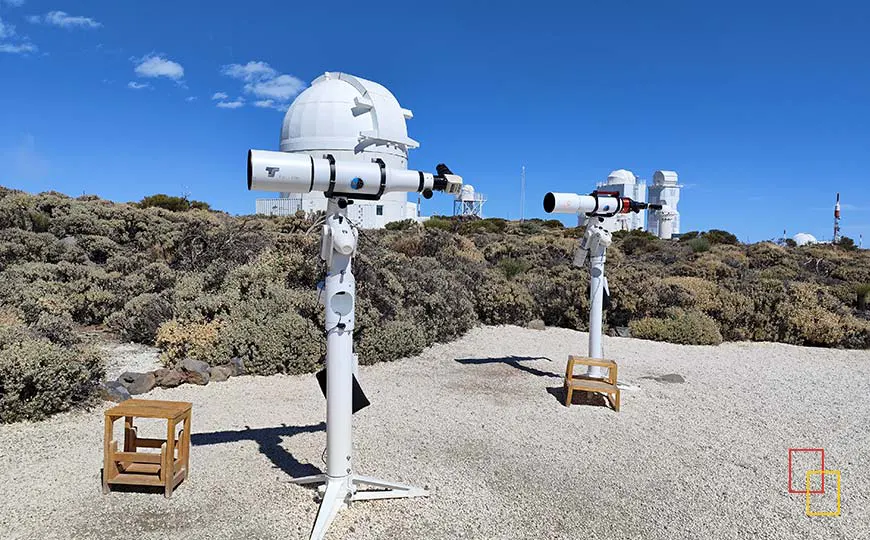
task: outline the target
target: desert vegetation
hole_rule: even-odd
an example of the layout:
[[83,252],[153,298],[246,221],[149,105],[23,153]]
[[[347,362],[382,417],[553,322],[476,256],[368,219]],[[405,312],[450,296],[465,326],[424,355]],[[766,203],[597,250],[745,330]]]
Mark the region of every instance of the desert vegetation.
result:
[[[52,192],[34,195],[0,188],[0,422],[39,417],[88,403],[103,372],[98,354],[78,337],[77,327],[107,326],[124,339],[158,346],[168,367],[188,358],[222,366],[232,358],[242,359],[249,374],[299,373],[317,370],[324,352],[321,309],[316,288],[324,267],[318,259],[319,229],[306,217],[231,216],[209,210],[206,204],[155,196],[138,203],[114,203],[91,196],[73,198]],[[689,344],[715,344],[725,340],[760,340],[829,347],[870,348],[870,316],[867,312],[870,271],[870,252],[825,245],[786,247],[766,242],[744,246],[724,230],[685,234],[680,241],[663,241],[643,232],[617,233],[607,261],[612,304],[605,314],[607,327],[628,327],[635,337]],[[393,223],[384,231],[363,231],[355,267],[358,288],[356,346],[362,362],[371,363],[413,355],[434,342],[453,340],[477,324],[524,324],[540,318],[548,325],[586,330],[588,272],[570,265],[580,231],[555,221],[530,220],[520,224],[500,219],[471,220],[435,217],[422,226],[409,222]]]

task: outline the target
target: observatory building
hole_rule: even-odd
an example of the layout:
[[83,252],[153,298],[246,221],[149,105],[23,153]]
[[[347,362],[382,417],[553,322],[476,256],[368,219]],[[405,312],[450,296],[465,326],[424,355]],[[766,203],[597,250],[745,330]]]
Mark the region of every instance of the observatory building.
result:
[[479,218],[483,218],[483,206],[487,199],[483,194],[476,192],[473,186],[469,184],[463,184],[460,194],[455,195],[453,216],[474,216]]
[[[410,110],[402,108],[392,93],[380,84],[344,73],[328,72],[314,80],[293,102],[286,113],[281,131],[280,151],[307,154],[321,158],[328,154],[339,160],[353,160],[371,162],[379,159],[392,168],[407,169],[408,150],[419,146],[418,142],[408,137],[406,123],[413,116]],[[382,228],[386,223],[408,219],[419,219],[419,208],[417,204],[408,202],[406,193],[386,193],[377,201],[356,200],[348,209],[348,217],[362,228]],[[327,198],[321,193],[293,194],[282,193],[278,198],[256,200],[256,213],[270,215],[292,215],[298,211],[313,212],[326,210]]]
[[597,183],[597,190],[617,193],[623,197],[628,197],[637,201],[663,205],[662,210],[650,210],[647,217],[646,212],[620,214],[604,219],[602,225],[611,232],[622,230],[645,230],[663,239],[669,239],[680,232],[679,213],[677,209],[681,185],[677,184],[678,176],[676,172],[660,170],[653,174],[653,184],[647,188],[645,181],[639,179],[629,170],[619,169],[611,172],[606,181]]

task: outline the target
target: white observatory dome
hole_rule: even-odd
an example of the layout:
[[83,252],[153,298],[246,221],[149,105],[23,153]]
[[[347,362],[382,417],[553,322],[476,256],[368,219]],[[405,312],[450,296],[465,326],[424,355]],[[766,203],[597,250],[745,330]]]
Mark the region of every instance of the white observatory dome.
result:
[[818,243],[817,239],[813,235],[806,233],[799,233],[794,235],[793,239],[798,246],[802,246],[810,244],[814,244]]
[[475,191],[473,186],[469,184],[463,184],[461,191],[458,195],[458,199],[462,201],[475,201]]
[[[319,155],[328,152],[344,159],[363,159],[368,162],[373,158],[382,157],[389,165],[407,167],[407,149],[419,147],[418,143],[407,136],[406,120],[413,116],[410,110],[403,109],[390,91],[380,84],[350,75],[336,72],[328,72],[313,81],[311,85],[296,98],[285,115],[281,132],[280,151],[301,152]],[[366,156],[359,156],[364,151]]]
[[654,173],[653,177],[653,181],[655,185],[676,185],[677,183],[678,177],[677,173],[673,171],[669,171],[659,170]]
[[631,171],[623,169],[619,169],[611,172],[608,176],[607,180],[607,184],[613,185],[614,184],[632,184],[636,183],[636,177]]

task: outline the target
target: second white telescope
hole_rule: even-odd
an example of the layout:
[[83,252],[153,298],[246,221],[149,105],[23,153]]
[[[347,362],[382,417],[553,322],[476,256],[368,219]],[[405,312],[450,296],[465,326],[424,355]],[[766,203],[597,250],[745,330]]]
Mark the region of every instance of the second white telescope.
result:
[[661,209],[661,205],[650,204],[633,200],[627,197],[621,197],[616,193],[595,191],[589,195],[582,195],[574,193],[560,193],[550,192],[545,195],[543,203],[545,212],[550,213],[585,214],[592,216],[607,217],[630,212],[638,212],[644,209]]
[[345,197],[350,199],[377,200],[386,192],[422,192],[429,197],[432,191],[443,191],[449,194],[459,193],[463,180],[442,164],[437,167],[438,174],[389,167],[379,158],[372,162],[339,160],[328,154],[323,159],[304,154],[258,150],[250,150],[248,154],[247,174],[248,190],[254,190],[293,193],[323,192],[326,197]]

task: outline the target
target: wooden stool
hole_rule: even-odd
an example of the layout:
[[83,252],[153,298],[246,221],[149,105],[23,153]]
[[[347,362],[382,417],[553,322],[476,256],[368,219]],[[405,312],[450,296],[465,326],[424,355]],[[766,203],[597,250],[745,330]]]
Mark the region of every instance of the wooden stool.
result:
[[[571,406],[573,390],[603,393],[607,395],[612,407],[618,412],[620,408],[620,391],[617,385],[617,363],[611,360],[595,359],[581,356],[569,355],[564,384],[566,397],[565,406]],[[578,376],[573,373],[575,364],[608,368],[608,374],[607,378],[594,378],[583,375]]]
[[[103,494],[109,493],[111,484],[163,486],[165,497],[170,497],[174,488],[188,476],[192,404],[187,402],[129,399],[105,412]],[[163,419],[167,420],[167,432],[166,439],[139,438],[133,422],[135,417]],[[113,438],[114,421],[125,416],[125,430],[123,451],[118,451],[118,443]],[[161,452],[138,452],[139,448],[159,448]],[[176,439],[176,427],[183,422],[182,430]]]

